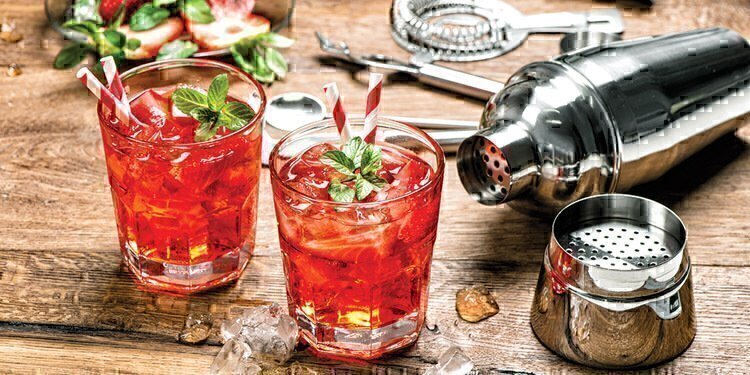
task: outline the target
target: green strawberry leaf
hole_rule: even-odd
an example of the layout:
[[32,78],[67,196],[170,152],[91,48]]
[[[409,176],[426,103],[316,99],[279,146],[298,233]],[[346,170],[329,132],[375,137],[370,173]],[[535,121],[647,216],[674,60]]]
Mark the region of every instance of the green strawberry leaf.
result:
[[333,201],[337,202],[346,203],[350,203],[354,201],[355,195],[355,191],[348,186],[342,183],[337,179],[333,179],[328,187],[328,191],[329,195]]
[[213,79],[208,90],[207,96],[209,108],[213,111],[220,111],[224,105],[226,101],[229,87],[229,83],[227,74],[220,74]]

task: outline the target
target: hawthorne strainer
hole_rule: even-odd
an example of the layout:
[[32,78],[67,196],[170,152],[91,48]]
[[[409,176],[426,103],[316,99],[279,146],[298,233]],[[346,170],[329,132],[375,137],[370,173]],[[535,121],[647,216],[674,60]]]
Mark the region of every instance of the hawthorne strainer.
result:
[[394,39],[400,46],[416,54],[429,54],[433,60],[452,61],[476,61],[500,56],[516,48],[524,42],[530,33],[569,33],[585,31],[618,34],[625,30],[620,12],[616,9],[594,9],[584,12],[565,12],[524,15],[508,3],[498,0],[393,0],[391,12],[391,32]]
[[695,334],[695,324],[690,276],[691,265],[687,252],[687,230],[676,214],[657,202],[631,195],[605,194],[582,199],[567,206],[555,218],[531,313],[532,328],[542,343],[561,356],[586,365],[605,368],[633,368],[648,367],[675,357],[688,347]]

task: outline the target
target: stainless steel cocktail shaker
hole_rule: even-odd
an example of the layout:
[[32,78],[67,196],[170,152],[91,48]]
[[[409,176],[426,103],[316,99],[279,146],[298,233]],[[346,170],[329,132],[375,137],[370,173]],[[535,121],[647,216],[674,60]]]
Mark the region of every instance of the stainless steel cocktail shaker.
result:
[[554,213],[567,204],[580,198],[601,193],[626,191],[632,186],[657,178],[692,154],[737,126],[736,118],[750,112],[750,47],[742,36],[727,29],[706,29],[626,41],[574,51],[549,61],[529,64],[511,77],[506,87],[489,100],[481,119],[480,131],[462,143],[458,152],[458,168],[462,182],[467,191],[481,203],[491,205],[509,202],[512,207],[528,213]]
[[537,285],[531,310],[531,326],[538,339],[552,351],[570,360],[589,366],[612,369],[647,368],[672,359],[687,349],[696,334],[696,322],[691,279],[691,264],[687,248],[688,235],[686,227],[676,214],[659,203],[635,196],[616,194],[604,194],[582,199],[562,209],[555,219]]

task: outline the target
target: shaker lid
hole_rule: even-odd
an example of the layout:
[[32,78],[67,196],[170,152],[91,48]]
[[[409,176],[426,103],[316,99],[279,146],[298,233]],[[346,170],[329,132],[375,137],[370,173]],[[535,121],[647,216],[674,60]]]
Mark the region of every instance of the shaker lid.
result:
[[689,271],[689,260],[686,249],[687,235],[686,227],[675,213],[657,202],[636,196],[619,194],[605,194],[579,200],[565,207],[554,220],[547,263],[555,279],[565,287],[589,296],[612,298],[649,298],[671,290],[683,281]]

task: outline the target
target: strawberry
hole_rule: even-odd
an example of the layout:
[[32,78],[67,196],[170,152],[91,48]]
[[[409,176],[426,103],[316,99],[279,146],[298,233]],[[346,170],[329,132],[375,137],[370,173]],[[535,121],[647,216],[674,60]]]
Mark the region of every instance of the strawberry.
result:
[[180,37],[183,31],[184,27],[182,20],[176,16],[168,19],[157,26],[151,29],[144,31],[132,31],[128,25],[124,25],[119,28],[119,31],[125,34],[128,39],[138,39],[141,43],[140,47],[133,51],[126,51],[126,58],[134,60],[151,58],[156,56],[161,46]]
[[213,13],[216,18],[223,18],[228,15],[249,15],[251,14],[255,4],[255,0],[210,0],[209,3]]
[[203,48],[210,50],[215,50],[227,48],[242,39],[255,36],[270,31],[270,21],[263,17],[257,15],[242,13],[223,13],[211,10],[215,18],[213,22],[205,24],[195,23],[186,18],[186,28],[192,35],[192,39]]
[[[102,18],[106,22],[111,21],[117,11],[123,2],[123,0],[102,0],[99,6],[99,13]],[[133,13],[136,10],[146,1],[144,0],[125,0],[125,7],[126,17]]]

